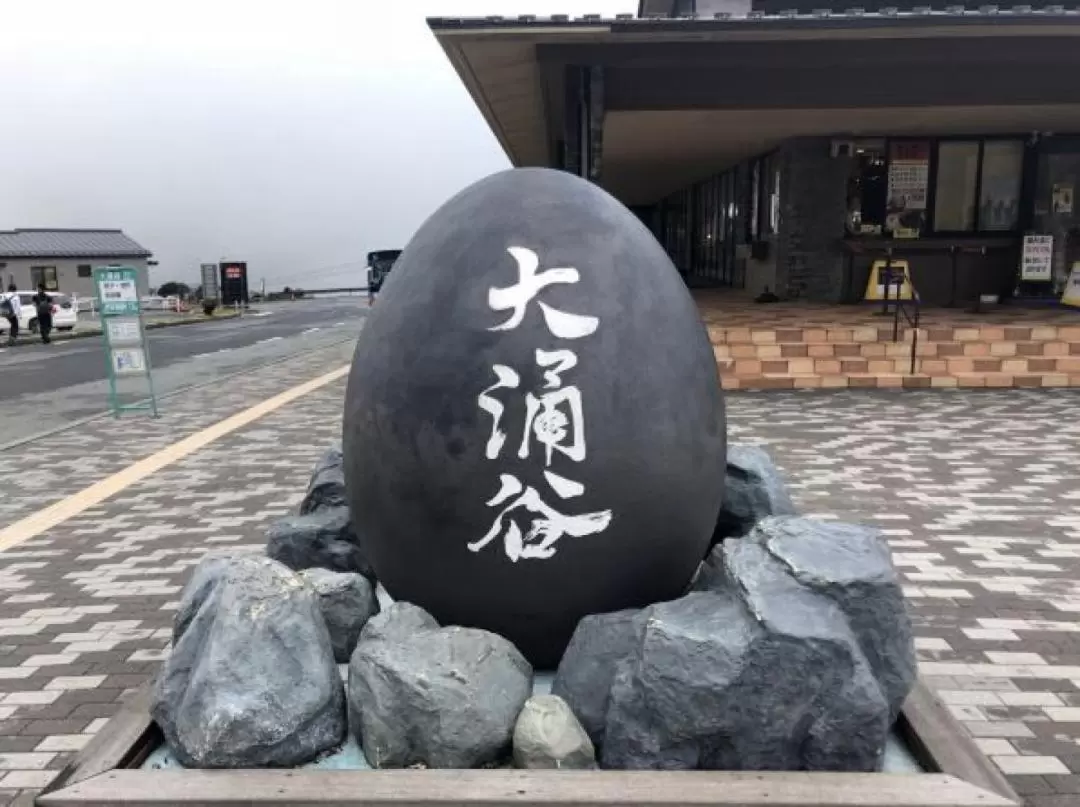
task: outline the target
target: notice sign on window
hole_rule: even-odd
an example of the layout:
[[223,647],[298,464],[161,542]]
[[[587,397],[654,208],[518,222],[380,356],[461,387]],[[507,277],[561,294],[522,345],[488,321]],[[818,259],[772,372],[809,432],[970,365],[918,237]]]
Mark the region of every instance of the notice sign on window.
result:
[[1021,274],[1021,280],[1036,282],[1049,282],[1052,278],[1053,235],[1026,235],[1023,240]]
[[886,229],[894,233],[902,231],[914,232],[916,237],[924,228],[927,205],[930,153],[929,143],[921,141],[899,141],[891,144],[889,156],[886,222]]

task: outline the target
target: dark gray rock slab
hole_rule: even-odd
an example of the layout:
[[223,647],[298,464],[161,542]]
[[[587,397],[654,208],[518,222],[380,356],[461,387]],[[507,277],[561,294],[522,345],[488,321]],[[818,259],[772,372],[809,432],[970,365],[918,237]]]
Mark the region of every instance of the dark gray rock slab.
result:
[[728,446],[723,500],[713,537],[714,544],[724,538],[744,535],[761,519],[774,515],[796,515],[796,510],[781,473],[765,449],[755,446],[733,444]]
[[405,602],[393,602],[387,608],[371,618],[362,629],[359,640],[363,642],[380,641],[393,641],[403,638],[407,638],[421,631],[435,630],[440,627],[437,621],[421,607]]
[[346,736],[345,699],[329,636],[315,594],[298,576],[274,560],[256,555],[240,555],[228,560],[210,558],[195,574],[183,597],[184,623],[177,625],[175,646],[155,682],[151,712],[177,758],[187,767],[204,768],[288,767],[302,764],[338,746]]
[[513,733],[513,759],[516,767],[524,769],[591,769],[596,767],[595,750],[589,737],[565,701],[556,695],[536,695],[527,701],[518,716]]
[[356,573],[335,572],[319,568],[314,568],[301,571],[300,576],[316,592],[320,609],[329,631],[336,661],[343,664],[348,662],[360,636],[361,631],[370,618],[379,612],[379,604],[375,586],[368,578]]
[[698,592],[647,609],[634,653],[619,664],[610,696],[601,761],[602,767],[626,769],[804,770],[879,771],[889,727],[889,709],[842,611],[829,599],[801,585],[755,541],[727,542],[722,549],[729,586],[714,592]]
[[268,530],[267,555],[296,571],[312,568],[325,568],[333,571],[359,573],[374,580],[374,572],[355,531],[349,507],[331,507],[317,510],[306,515],[286,517],[273,523]]
[[398,768],[420,765],[431,768],[473,768],[496,762],[509,753],[515,722],[532,690],[532,667],[510,642],[495,634],[475,629],[448,627],[359,643],[349,664],[348,691],[351,730],[359,741],[370,764],[377,768]]
[[628,609],[618,612],[586,616],[580,621],[558,666],[550,691],[567,703],[595,744],[602,745],[609,699],[618,664],[632,654],[639,639],[640,625],[644,612],[637,609]]
[[365,549],[390,597],[419,604],[442,623],[487,629],[509,638],[540,669],[554,669],[582,616],[644,606],[683,594],[709,545],[723,493],[726,427],[715,356],[693,299],[662,246],[635,215],[599,186],[558,170],[527,168],[496,173],[459,192],[420,226],[394,266],[358,340],[346,395],[342,440],[350,505]]
[[303,515],[325,509],[330,509],[347,506],[347,499],[343,463],[343,457],[340,444],[335,444],[328,448],[317,462],[310,478],[306,492],[300,506],[299,513]]
[[891,716],[895,720],[918,675],[910,619],[900,581],[892,562],[889,547],[881,531],[865,526],[793,517],[767,518],[756,526],[750,538],[760,543],[802,585],[833,600],[845,614],[865,656],[889,703]]

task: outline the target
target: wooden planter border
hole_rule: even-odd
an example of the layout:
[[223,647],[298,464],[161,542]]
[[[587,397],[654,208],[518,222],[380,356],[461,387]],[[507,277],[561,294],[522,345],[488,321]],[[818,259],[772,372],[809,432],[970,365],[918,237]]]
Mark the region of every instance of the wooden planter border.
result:
[[484,770],[391,770],[363,771],[287,770],[194,770],[146,771],[137,769],[163,739],[149,715],[149,686],[140,690],[36,800],[41,807],[231,807],[256,804],[322,807],[357,805],[364,807],[530,807],[735,807],[1015,807],[1021,802],[1002,775],[975,744],[920,680],[908,698],[897,728],[926,774],[882,774],[601,771]]

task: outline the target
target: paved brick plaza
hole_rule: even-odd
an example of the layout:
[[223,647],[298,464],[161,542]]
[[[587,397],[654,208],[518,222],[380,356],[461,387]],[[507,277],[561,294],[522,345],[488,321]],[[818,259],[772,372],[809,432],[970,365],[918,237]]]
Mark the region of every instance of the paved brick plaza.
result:
[[[790,477],[796,496],[806,513],[876,523],[888,533],[912,604],[923,674],[1033,806],[1064,807],[1080,801],[1080,433],[1073,427],[1080,391],[745,394],[728,398],[732,439],[767,444]],[[121,494],[0,556],[0,805],[30,803],[33,795],[116,710],[125,693],[150,677],[166,651],[172,612],[189,569],[208,548],[259,549],[266,524],[295,507],[315,457],[339,432],[344,379],[300,399],[125,490]],[[0,458],[6,484],[0,527],[51,500],[65,496],[192,431],[345,362],[349,350],[343,348],[248,378],[225,395],[202,391],[172,399],[165,422],[171,430],[105,421],[48,440],[61,459],[52,470],[33,472],[19,454]],[[79,460],[84,451],[95,452],[89,465]]]

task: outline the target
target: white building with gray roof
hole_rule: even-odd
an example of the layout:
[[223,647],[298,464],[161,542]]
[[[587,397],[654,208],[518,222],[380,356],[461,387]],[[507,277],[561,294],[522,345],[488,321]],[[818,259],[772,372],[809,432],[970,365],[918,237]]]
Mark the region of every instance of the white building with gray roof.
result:
[[92,297],[94,293],[92,270],[98,266],[115,265],[131,266],[137,269],[139,294],[143,296],[150,293],[148,265],[153,253],[119,230],[101,229],[17,229],[10,231],[0,231],[0,279],[5,290],[13,283],[19,290],[35,290],[40,283],[45,283],[47,290],[80,297]]

